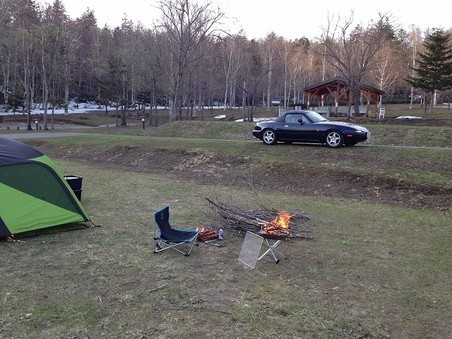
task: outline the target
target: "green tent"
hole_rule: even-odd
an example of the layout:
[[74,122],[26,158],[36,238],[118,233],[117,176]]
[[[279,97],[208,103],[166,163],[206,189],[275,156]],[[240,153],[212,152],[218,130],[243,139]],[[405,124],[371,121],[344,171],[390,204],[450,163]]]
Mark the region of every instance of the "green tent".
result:
[[82,222],[86,222],[90,220],[86,214],[83,207],[63,175],[50,158],[34,148],[12,139],[0,137],[0,237],[2,237],[59,225]]

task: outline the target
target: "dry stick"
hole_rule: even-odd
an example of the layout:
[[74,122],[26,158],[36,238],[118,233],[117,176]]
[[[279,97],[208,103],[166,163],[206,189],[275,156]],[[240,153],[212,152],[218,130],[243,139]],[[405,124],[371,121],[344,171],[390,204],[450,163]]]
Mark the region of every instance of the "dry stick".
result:
[[155,288],[148,290],[146,291],[149,292],[153,292],[161,289],[168,285],[168,283],[164,284]]
[[[211,204],[218,215],[219,215],[230,224],[234,225],[235,228],[245,231],[258,232],[261,228],[262,225],[269,222],[262,218],[265,218],[272,220],[277,213],[276,211],[271,211],[267,210],[258,212],[260,211],[243,212],[228,206],[223,203],[213,201],[212,199],[206,198],[207,201]],[[290,237],[295,238],[312,239],[312,237],[307,234],[309,230],[302,226],[299,226],[303,228],[303,235],[291,233]],[[303,220],[309,220],[309,218],[299,214],[295,214],[292,221]]]
[[232,312],[220,310],[212,308],[200,306],[173,306],[169,308],[172,310],[185,310],[204,311],[211,311],[224,314],[228,314],[228,315],[232,314]]

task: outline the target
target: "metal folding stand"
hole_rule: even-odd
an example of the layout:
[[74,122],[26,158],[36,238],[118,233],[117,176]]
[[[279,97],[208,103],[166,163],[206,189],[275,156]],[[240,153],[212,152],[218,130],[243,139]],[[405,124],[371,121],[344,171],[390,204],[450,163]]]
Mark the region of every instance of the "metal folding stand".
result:
[[[254,269],[256,265],[256,263],[267,255],[271,254],[276,264],[280,261],[276,255],[277,254],[281,254],[276,249],[282,242],[281,238],[276,239],[273,237],[267,237],[253,233],[254,232],[247,231],[241,250],[239,257],[239,261]],[[262,255],[260,255],[263,242],[268,247]],[[273,239],[275,242],[271,243]]]
[[258,258],[258,262],[260,260],[270,253],[273,257],[276,264],[278,264],[280,260],[277,257],[275,253],[277,253],[281,255],[282,254],[275,249],[282,243],[282,240],[277,240],[272,244],[269,239],[265,238],[265,235],[264,237],[265,243],[268,247],[268,249]]

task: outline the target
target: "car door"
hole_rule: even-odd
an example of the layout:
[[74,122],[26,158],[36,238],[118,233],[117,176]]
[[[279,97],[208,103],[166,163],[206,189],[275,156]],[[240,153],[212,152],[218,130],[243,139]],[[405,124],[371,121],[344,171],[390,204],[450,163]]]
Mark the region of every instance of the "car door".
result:
[[301,119],[301,114],[297,112],[292,113],[288,113],[285,115],[285,119],[283,123],[279,127],[277,131],[278,139],[283,140],[295,141],[299,139],[299,133],[301,124],[299,122],[300,117]]
[[299,131],[299,137],[300,137],[299,141],[308,142],[317,142],[321,141],[323,133],[319,128],[318,124],[314,122],[313,123],[305,113],[301,113],[301,121]]
[[286,121],[284,125],[284,138],[285,140],[305,142],[313,142],[318,140],[318,134],[315,129],[315,124],[310,121],[303,113],[291,113],[286,115]]

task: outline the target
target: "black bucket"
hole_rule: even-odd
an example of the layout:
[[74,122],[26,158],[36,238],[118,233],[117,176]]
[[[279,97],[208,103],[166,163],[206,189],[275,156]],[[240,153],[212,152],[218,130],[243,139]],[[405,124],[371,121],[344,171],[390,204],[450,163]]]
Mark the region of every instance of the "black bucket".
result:
[[79,201],[81,201],[82,183],[83,178],[79,176],[73,175],[65,175],[64,177],[67,182],[75,194]]

